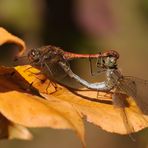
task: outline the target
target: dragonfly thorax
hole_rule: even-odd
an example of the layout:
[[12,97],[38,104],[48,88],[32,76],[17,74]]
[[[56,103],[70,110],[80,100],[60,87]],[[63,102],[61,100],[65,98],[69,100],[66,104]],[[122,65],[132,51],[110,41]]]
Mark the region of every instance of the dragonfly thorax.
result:
[[107,79],[107,81],[108,81],[110,85],[114,86],[119,84],[121,79],[123,78],[123,76],[119,70],[117,69],[107,69],[106,75]]
[[46,47],[39,48],[35,48],[30,50],[28,54],[28,58],[30,63],[35,66],[41,66],[41,67],[45,65],[46,64],[54,64],[64,60],[63,57],[63,51],[60,49],[53,46],[54,47],[50,46],[44,46]]
[[102,57],[98,59],[97,66],[99,69],[116,69],[117,65],[117,58],[113,56],[106,56],[108,57],[104,56],[106,57]]

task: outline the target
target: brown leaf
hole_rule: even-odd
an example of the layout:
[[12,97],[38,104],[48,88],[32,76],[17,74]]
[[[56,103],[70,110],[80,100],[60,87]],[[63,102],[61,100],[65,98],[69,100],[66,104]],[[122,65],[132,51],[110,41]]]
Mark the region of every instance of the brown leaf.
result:
[[[125,108],[125,111],[121,108],[116,108],[116,107],[112,105],[112,100],[111,96],[106,96],[106,93],[100,93],[100,100],[94,100],[96,97],[96,93],[98,92],[92,91],[79,91],[71,92],[66,89],[61,90],[57,91],[59,92],[52,94],[56,97],[65,101],[67,101],[75,105],[79,112],[86,116],[87,120],[88,121],[95,124],[99,126],[103,129],[107,131],[122,134],[128,134],[131,132],[136,132],[146,127],[148,127],[148,116],[142,114],[139,110],[139,109],[135,103],[132,98],[128,98],[129,100],[130,106]],[[125,121],[123,116],[123,112],[125,112],[127,119],[128,117],[128,123],[124,123],[127,121]],[[132,127],[133,131],[128,129],[126,124],[128,124]],[[89,100],[85,99],[83,98],[88,98]],[[78,93],[78,95],[75,94]],[[91,101],[92,98],[93,101]]]
[[23,126],[12,123],[11,123],[8,128],[9,133],[9,137],[7,138],[12,139],[18,139],[27,140],[31,140],[33,138],[32,135],[27,128],[23,127]]
[[83,123],[79,114],[74,110],[73,106],[68,103],[64,101],[59,100],[51,96],[49,96],[49,100],[48,101],[36,96],[33,96],[28,94],[22,93],[15,91],[10,91],[12,92],[0,93],[0,112],[8,119],[12,122],[18,124],[28,127],[49,127],[59,129],[72,129],[76,131],[83,142],[84,144],[84,128]]
[[[84,147],[85,147],[84,134],[84,126],[80,114],[76,111],[72,105],[64,101],[57,99],[53,96],[48,96],[49,101],[42,98],[44,97],[35,96],[40,94],[36,93],[38,91],[34,92],[37,95],[33,95],[33,89],[29,83],[25,79],[25,68],[23,72],[23,77],[13,68],[0,67],[0,112],[3,118],[1,122],[0,127],[3,131],[0,136],[0,138],[7,137],[11,139],[14,138],[27,139],[31,139],[31,135],[27,129],[23,126],[30,127],[49,127],[59,129],[70,129],[75,130],[81,140]],[[20,51],[21,49],[20,56],[25,50],[25,44],[22,40],[11,34],[4,29],[0,27],[0,45],[1,45],[7,42],[13,42],[20,46]],[[36,79],[35,75],[32,77],[27,75],[30,82]],[[40,82],[40,87],[42,86]],[[52,93],[53,90],[50,89]]]
[[28,127],[48,127],[60,129],[72,129],[76,131],[82,142],[84,145],[84,126],[81,117],[71,104],[68,103],[60,100],[51,95],[48,95],[48,101],[32,94],[28,94],[32,92],[28,91],[27,93],[27,86],[29,89],[29,83],[25,88],[26,81],[16,72],[13,68],[9,68],[1,67],[0,70],[0,111],[7,119],[16,124],[22,125]]
[[0,27],[0,45],[1,45],[5,43],[14,43],[18,45],[20,50],[19,55],[19,56],[23,54],[25,52],[26,48],[24,41],[14,35],[13,35],[6,30],[4,28]]
[[[51,94],[55,92],[56,90],[54,84],[53,85],[54,81],[52,84],[50,80],[46,78],[47,77],[41,74],[39,74],[40,72],[38,69],[34,68],[33,67],[29,65],[24,65],[26,66],[16,66],[15,69],[26,81],[38,90],[39,90],[39,92]],[[56,83],[55,86],[56,84],[58,88],[56,89],[60,89],[64,88],[60,85]]]
[[[146,127],[148,127],[148,116],[142,114],[132,98],[127,98],[129,102],[130,106],[125,108],[125,110],[121,108],[116,108],[116,107],[112,105],[112,101],[111,94],[101,93],[100,91],[99,96],[99,97],[100,98],[96,99],[97,93],[98,92],[90,90],[76,91],[71,89],[67,89],[59,85],[58,84],[59,88],[56,92],[53,85],[49,85],[48,91],[49,89],[48,94],[52,93],[52,97],[53,96],[61,100],[66,101],[73,105],[78,112],[83,115],[86,116],[87,121],[99,126],[103,129],[107,131],[122,134],[128,134],[132,132],[136,132]],[[29,69],[24,75],[24,71],[28,66],[24,66],[19,67],[16,67],[16,69],[25,79],[27,81],[30,83],[33,82],[29,80],[34,80],[33,86],[37,88],[40,91],[41,95],[42,95],[48,99],[47,95],[43,95],[48,92],[45,91],[46,90],[48,83],[50,83],[48,79],[47,81],[43,83],[42,84],[40,79],[36,78],[36,75],[31,73],[38,73],[39,71],[33,68]],[[41,77],[39,78],[43,77],[45,76],[39,76]]]
[[8,138],[9,133],[8,132],[9,121],[1,114],[0,115],[0,139],[4,138]]
[[[31,138],[30,133],[22,126],[31,127],[46,127],[68,129],[72,129],[76,131],[82,142],[85,148],[84,135],[84,128],[83,123],[81,118],[86,117],[87,121],[99,126],[103,129],[107,131],[122,134],[127,134],[138,131],[148,126],[148,116],[143,115],[135,103],[132,98],[125,98],[129,103],[129,107],[124,108],[114,107],[112,103],[111,93],[99,93],[99,98],[96,98],[98,92],[90,90],[77,90],[71,89],[66,88],[47,79],[46,76],[39,74],[40,71],[28,65],[24,66],[18,66],[14,69],[12,68],[0,67],[0,112],[2,116],[2,121],[0,124],[0,128],[3,131],[0,137],[20,138],[27,139]],[[2,28],[0,28],[0,45],[7,42],[13,42],[17,44],[21,47],[21,54],[25,51],[25,46],[24,42],[6,31]]]
[[19,139],[30,140],[32,137],[31,133],[24,127],[13,123],[9,121],[1,114],[0,115],[0,139],[5,138],[11,139],[15,138]]

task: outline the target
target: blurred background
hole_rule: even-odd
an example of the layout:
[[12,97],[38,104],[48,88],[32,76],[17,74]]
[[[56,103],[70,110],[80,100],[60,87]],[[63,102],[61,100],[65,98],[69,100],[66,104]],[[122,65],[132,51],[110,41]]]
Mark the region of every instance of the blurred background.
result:
[[[66,51],[69,51],[77,53],[96,53],[111,49],[115,49],[120,53],[119,66],[122,72],[126,75],[130,75],[148,80],[148,67],[147,69],[148,58],[148,0],[123,0],[125,1],[112,0],[51,0],[0,0],[0,25],[12,33],[23,39],[27,43],[27,48],[38,47],[49,44],[61,47]],[[34,147],[39,148],[81,148],[81,144],[75,135],[70,131],[47,129],[31,129],[35,137],[33,141],[22,141],[16,140],[10,141],[4,140],[0,141],[0,147],[5,148],[14,148],[18,147],[25,148],[30,148]],[[135,142],[132,141],[129,136],[123,136],[106,132],[96,126],[86,123],[86,139],[88,148],[122,148],[126,147],[135,148],[148,148],[148,130],[146,129],[134,134]],[[73,71],[89,81],[90,79],[89,67],[88,62],[81,60],[83,61],[74,61],[72,64]],[[14,45],[4,45],[0,47],[6,50],[0,50],[0,58],[9,65],[13,64],[8,60],[14,52],[11,50]]]

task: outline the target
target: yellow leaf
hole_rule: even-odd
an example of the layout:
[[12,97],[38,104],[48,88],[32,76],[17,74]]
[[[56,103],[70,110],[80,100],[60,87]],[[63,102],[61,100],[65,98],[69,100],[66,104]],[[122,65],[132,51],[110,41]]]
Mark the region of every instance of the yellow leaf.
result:
[[23,127],[23,126],[12,123],[9,125],[8,132],[9,130],[9,137],[7,138],[12,139],[17,139],[15,138],[19,139],[26,140],[31,140],[33,138],[32,135],[27,128]]
[[59,100],[51,96],[49,96],[49,100],[48,101],[36,96],[28,95],[30,94],[20,93],[16,91],[10,91],[12,92],[0,93],[0,112],[8,119],[12,122],[18,124],[28,127],[48,127],[60,129],[72,129],[76,131],[83,142],[84,144],[84,128],[83,123],[79,114],[74,110],[73,106],[68,103],[64,101]]
[[[24,65],[26,66],[16,66],[15,69],[29,84],[33,84],[31,85],[40,91],[40,92],[45,93],[51,94],[55,92],[56,90],[54,85],[52,84],[55,82],[51,83],[53,81],[50,81],[50,80],[46,78],[47,77],[41,74],[38,75],[39,72],[40,74],[40,71],[38,69],[34,68],[33,67],[29,65]],[[60,89],[64,88],[60,85],[56,83],[55,86],[56,84],[58,88],[56,89]],[[43,79],[43,83],[42,81]],[[18,76],[17,77],[18,79]]]
[[4,44],[5,43],[14,43],[18,45],[20,50],[19,55],[18,56],[22,55],[24,53],[26,49],[26,47],[24,41],[14,35],[13,35],[6,30],[4,28],[0,27],[0,45]]
[[13,139],[14,138],[28,140],[30,140],[32,137],[31,133],[24,127],[19,125],[17,125],[11,122],[7,119],[1,114],[0,115],[0,132],[1,130],[0,135],[0,139],[5,138]]
[[[64,101],[57,99],[53,96],[48,96],[48,100],[46,100],[42,97],[37,96],[32,94],[32,88],[26,79],[25,75],[25,71],[23,71],[24,77],[23,77],[13,68],[7,68],[1,66],[0,69],[0,112],[5,120],[1,122],[0,129],[2,128],[5,129],[0,138],[5,136],[11,139],[15,138],[26,139],[31,139],[31,135],[27,129],[22,126],[31,127],[49,127],[59,129],[71,129],[75,131],[78,135],[84,147],[85,147],[84,134],[84,126],[80,114],[76,111],[72,105]],[[20,48],[20,56],[25,50],[25,44],[22,40],[8,32],[4,28],[0,28],[0,45],[1,45],[7,42],[12,42],[17,44]],[[31,81],[37,78],[26,75],[28,76],[30,82]],[[53,90],[50,89],[52,93]],[[42,86],[40,83],[40,87]]]
[[134,131],[128,131],[127,127],[124,122],[125,122],[122,115],[122,108],[117,108],[112,105],[112,100],[111,96],[106,96],[106,93],[100,93],[101,97],[100,96],[100,100],[94,100],[96,97],[96,93],[97,92],[88,90],[84,91],[74,91],[72,92],[66,89],[61,90],[57,91],[59,92],[52,94],[56,97],[60,99],[71,103],[75,105],[76,107],[80,112],[81,113],[87,117],[87,121],[99,126],[105,130],[111,132],[122,134],[128,134],[131,132],[136,132],[144,128],[148,127],[148,116],[142,114],[139,110],[139,109],[134,102],[132,98],[128,98],[129,100],[130,106],[125,108],[125,112],[128,119],[128,121],[130,125],[128,126],[132,126],[133,130]]
[[8,138],[9,135],[8,130],[9,122],[1,113],[0,116],[0,132],[1,130],[0,135],[0,139],[4,138]]
[[[129,107],[126,107],[124,111],[122,108],[117,108],[113,106],[112,101],[111,94],[103,93],[99,92],[99,97],[97,100],[97,93],[96,91],[88,90],[78,90],[68,89],[58,85],[59,89],[56,91],[51,92],[50,90],[53,90],[53,86],[51,84],[48,89],[48,94],[50,94],[58,99],[69,102],[71,104],[72,104],[79,113],[86,116],[87,121],[99,126],[103,129],[107,131],[122,134],[128,134],[132,132],[136,132],[144,128],[148,127],[148,116],[145,115],[141,113],[139,109],[135,103],[132,98],[127,98],[129,102]],[[30,83],[33,81],[30,81],[30,77],[32,77],[31,80],[34,80],[33,86],[45,97],[44,93],[46,93],[46,88],[48,83],[50,83],[48,79],[47,78],[47,83],[42,84],[40,79],[37,79],[35,74],[31,74],[31,73],[40,72],[37,70],[36,72],[36,69],[32,68],[28,71],[24,73],[24,70],[29,66],[21,66],[15,68],[25,79],[27,81]],[[42,77],[44,76],[39,76]],[[124,116],[125,113],[125,118]],[[115,123],[116,120],[116,125]]]
[[[29,132],[22,126],[31,127],[49,127],[59,129],[71,129],[75,130],[82,142],[85,148],[84,133],[84,126],[82,120],[83,117],[86,117],[86,120],[98,126],[107,131],[122,134],[128,134],[132,132],[136,132],[144,128],[148,127],[148,116],[143,114],[139,109],[131,97],[124,98],[129,102],[129,106],[125,108],[113,107],[111,93],[99,93],[99,98],[96,98],[98,92],[90,90],[76,90],[69,88],[64,87],[48,79],[45,75],[39,74],[39,70],[34,68],[29,65],[25,66],[19,66],[12,68],[0,67],[0,112],[4,121],[0,125],[0,129],[4,129],[4,132],[0,136],[1,137],[8,136],[11,138],[18,138],[29,139],[31,136]],[[15,36],[9,33],[4,29],[0,27],[0,45],[1,45],[7,42],[13,42],[20,46],[20,56],[25,50],[25,45],[23,41]],[[9,129],[9,133],[5,132]],[[4,122],[6,126],[3,125]]]

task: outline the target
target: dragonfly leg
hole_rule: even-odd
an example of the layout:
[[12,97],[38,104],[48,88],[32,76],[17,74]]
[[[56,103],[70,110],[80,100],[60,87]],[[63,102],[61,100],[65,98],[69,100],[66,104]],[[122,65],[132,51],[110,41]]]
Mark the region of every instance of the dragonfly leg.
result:
[[55,82],[51,81],[50,80],[46,88],[46,92],[48,95],[48,89],[51,84],[54,88],[56,90],[51,93],[49,94],[52,94],[58,91],[59,87],[58,86]]
[[[46,78],[42,79],[41,79],[37,77],[36,78],[36,79],[30,83],[29,88],[29,90],[32,86],[33,88],[33,85],[36,81],[37,80],[41,81],[39,82],[43,84],[44,83],[48,80],[50,81],[48,83],[47,86],[44,87],[46,87],[45,90],[46,88],[46,93],[49,94],[50,94],[54,93],[59,90],[60,86],[59,88],[58,85],[54,82]],[[48,90],[50,86],[54,86],[52,87],[56,90],[54,90],[50,93],[49,92]]]
[[97,99],[102,100],[104,100],[106,98],[110,98],[110,94],[107,93],[103,94],[102,95],[102,91],[100,94],[100,91],[97,91]]
[[27,68],[22,72],[24,72],[29,71],[27,70],[34,68],[31,66]]
[[[35,72],[37,73],[29,71],[30,72],[29,76],[33,75],[37,76],[36,75],[40,76],[38,75],[43,75],[42,72]],[[38,77],[38,79],[39,79],[39,78]]]
[[91,76],[95,76],[97,74],[93,72],[93,70],[92,66],[93,68],[92,63],[92,58],[90,56],[89,59],[90,71]]

